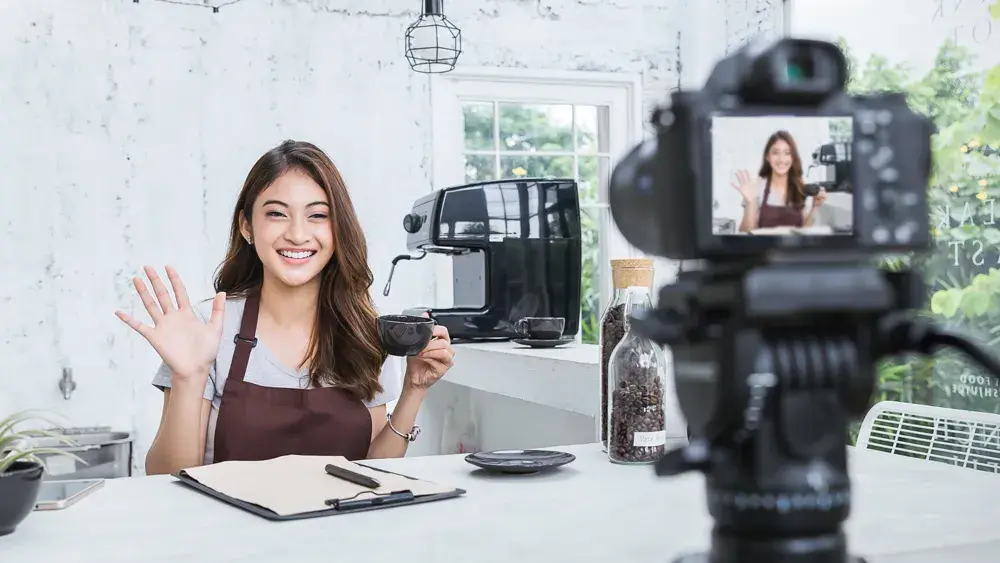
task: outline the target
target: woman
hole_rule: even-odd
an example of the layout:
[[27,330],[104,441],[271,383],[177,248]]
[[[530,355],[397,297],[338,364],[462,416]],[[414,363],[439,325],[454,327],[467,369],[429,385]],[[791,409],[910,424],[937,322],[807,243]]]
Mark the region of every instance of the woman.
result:
[[[428,388],[452,366],[454,354],[446,328],[435,327],[434,338],[418,356],[408,357],[401,388],[398,371],[382,350],[377,329],[377,314],[368,291],[374,278],[367,264],[367,245],[344,182],[332,161],[319,149],[310,143],[287,141],[263,155],[250,170],[235,206],[228,250],[215,278],[215,299],[192,307],[180,277],[170,266],[165,269],[176,300],[176,306],[154,268],[145,267],[155,298],[138,276],[132,281],[154,325],[148,326],[118,310],[115,314],[151,344],[163,361],[152,383],[164,391],[161,422],[146,459],[147,474],[171,473],[184,468],[229,460],[262,460],[288,454],[313,455],[342,455],[350,459],[401,457],[419,430],[413,424]],[[390,420],[385,403],[399,397]]]
[[[816,211],[827,198],[826,190],[822,188],[814,198],[807,198],[804,191],[803,166],[794,139],[787,131],[780,130],[769,136],[764,149],[762,162],[756,179],[746,170],[738,171],[733,186],[741,195],[744,211],[739,227],[739,232],[749,232],[760,228],[813,226]],[[806,211],[806,199],[813,199]]]

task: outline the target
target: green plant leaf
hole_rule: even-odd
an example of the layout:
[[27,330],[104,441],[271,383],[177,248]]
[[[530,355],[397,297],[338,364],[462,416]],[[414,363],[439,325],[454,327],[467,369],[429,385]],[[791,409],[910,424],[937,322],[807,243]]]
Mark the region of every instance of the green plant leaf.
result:
[[[30,439],[40,437],[53,437],[68,445],[76,444],[71,438],[60,434],[56,431],[41,429],[28,429],[15,432],[14,428],[19,424],[30,421],[42,421],[58,427],[59,423],[54,420],[45,411],[32,409],[13,413],[0,421],[0,473],[4,472],[14,463],[22,459],[44,463],[38,456],[49,454],[69,457],[83,464],[88,465],[84,460],[72,453],[61,449],[49,447],[30,447]],[[25,447],[18,447],[23,443]]]
[[962,301],[962,289],[952,289],[942,290],[934,293],[931,299],[931,311],[947,318],[951,318],[956,314]]
[[34,420],[46,422],[53,426],[58,426],[61,424],[52,419],[48,412],[38,409],[30,409],[16,412],[8,416],[0,421],[0,437],[13,431],[13,427],[18,424],[29,421]]
[[990,15],[995,19],[1000,19],[1000,0],[994,0],[993,4],[990,6],[989,11]]
[[962,292],[961,303],[962,312],[969,317],[978,317],[984,315],[990,310],[991,300],[990,294],[984,291],[974,287],[969,287]]
[[994,95],[1000,91],[1000,65],[996,65],[987,71],[984,79],[983,88],[984,92],[988,95]]
[[994,244],[1000,243],[1000,229],[992,227],[987,228],[983,229],[982,234],[983,238],[989,243]]
[[0,438],[0,458],[6,455],[11,450],[15,449],[15,445],[21,444],[24,438],[18,435],[15,434]]
[[985,274],[977,274],[973,279],[969,287],[982,291],[991,292],[993,284],[993,281],[989,275]]
[[0,473],[4,472],[17,461],[22,460],[32,461],[44,464],[44,461],[36,456],[45,454],[58,455],[71,458],[87,466],[87,462],[74,454],[55,448],[30,448],[25,450],[14,450],[6,457],[0,460]]
[[971,159],[966,168],[966,174],[973,177],[977,177],[988,176],[993,172],[994,164],[984,159],[978,158],[980,159]]
[[959,241],[965,241],[975,237],[974,227],[967,225],[951,228],[949,233],[954,240]]
[[33,438],[49,437],[57,440],[68,446],[78,445],[76,441],[66,436],[50,430],[26,430],[14,433],[8,433],[6,436],[0,435],[0,456],[12,448],[14,444],[24,441],[28,442]]
[[[983,143],[991,145],[997,144],[1000,140],[1000,115],[995,115],[992,110],[986,117],[986,121],[984,125],[981,137]],[[999,109],[996,113],[1000,113]]]

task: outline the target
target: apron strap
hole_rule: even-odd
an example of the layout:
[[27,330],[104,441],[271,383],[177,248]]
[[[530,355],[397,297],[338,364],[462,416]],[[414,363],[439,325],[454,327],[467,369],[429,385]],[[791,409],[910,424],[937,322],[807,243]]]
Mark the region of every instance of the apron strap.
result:
[[260,299],[259,292],[255,290],[249,293],[246,298],[239,331],[234,337],[235,348],[227,380],[244,380],[251,350],[257,345],[257,339],[255,335],[259,309]]

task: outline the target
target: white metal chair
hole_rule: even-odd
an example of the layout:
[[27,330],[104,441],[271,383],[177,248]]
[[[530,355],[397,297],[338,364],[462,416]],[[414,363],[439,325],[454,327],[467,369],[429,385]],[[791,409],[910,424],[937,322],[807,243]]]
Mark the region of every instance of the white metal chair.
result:
[[892,401],[882,401],[873,406],[862,423],[855,447],[997,473],[1000,473],[1000,415]]

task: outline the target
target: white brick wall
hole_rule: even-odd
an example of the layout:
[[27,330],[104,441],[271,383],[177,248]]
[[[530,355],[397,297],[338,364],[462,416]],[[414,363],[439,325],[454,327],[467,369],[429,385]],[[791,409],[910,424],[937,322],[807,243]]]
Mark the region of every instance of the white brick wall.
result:
[[[213,11],[144,0],[12,0],[4,3],[0,24],[0,171],[0,236],[0,412],[27,407],[56,408],[78,425],[108,425],[136,430],[140,460],[158,421],[160,396],[148,383],[158,360],[150,348],[112,315],[115,308],[138,309],[128,279],[143,264],[175,264],[196,299],[210,294],[210,277],[223,252],[232,203],[250,165],[261,153],[284,138],[309,139],[327,150],[344,173],[367,231],[380,306],[390,309],[428,300],[431,284],[395,285],[389,299],[380,297],[391,257],[403,251],[404,234],[398,223],[413,199],[431,189],[428,80],[410,71],[403,56],[402,35],[421,5],[417,0],[249,0]],[[460,65],[642,73],[647,105],[658,101],[679,82],[678,63],[700,69],[758,28],[775,30],[776,1],[664,0],[465,0],[446,3],[446,14],[462,28],[466,43]],[[71,366],[79,386],[70,401],[63,401],[56,386],[62,366]],[[421,263],[406,264],[411,279],[420,279]]]

